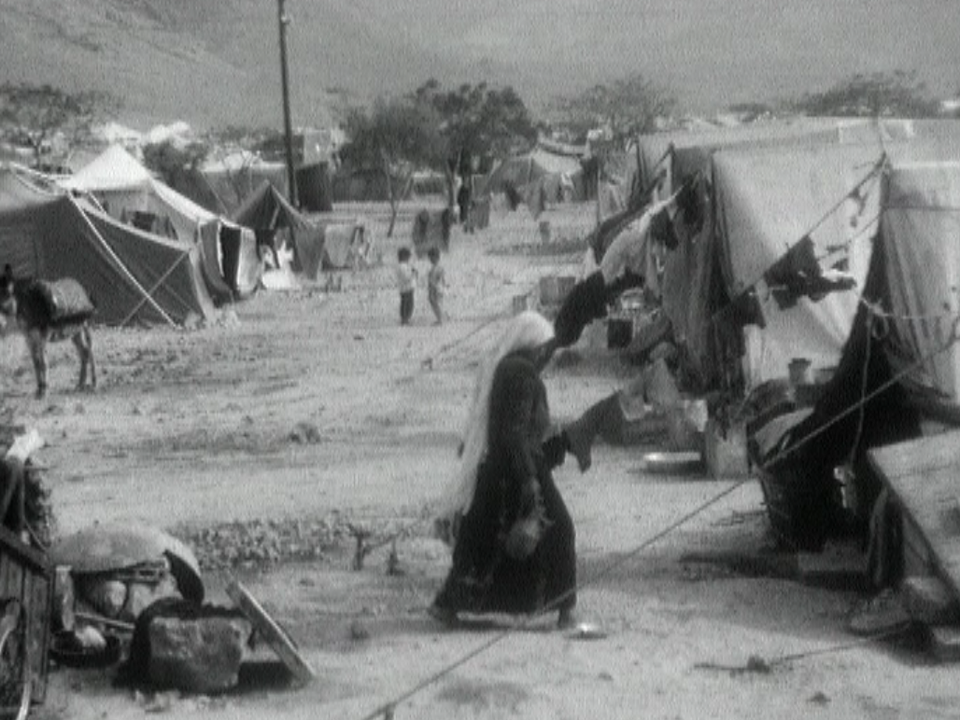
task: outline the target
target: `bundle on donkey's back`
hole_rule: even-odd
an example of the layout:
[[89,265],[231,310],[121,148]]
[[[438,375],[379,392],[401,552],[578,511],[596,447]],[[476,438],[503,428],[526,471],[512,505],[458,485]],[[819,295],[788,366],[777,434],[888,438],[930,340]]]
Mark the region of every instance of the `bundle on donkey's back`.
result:
[[86,387],[88,367],[90,372],[90,388],[96,388],[96,372],[89,321],[96,308],[80,283],[71,278],[49,281],[34,279],[14,279],[7,267],[0,279],[0,323],[14,322],[25,337],[35,371],[37,386],[36,394],[39,399],[46,394],[47,386],[46,346],[48,342],[72,339],[80,359],[80,372],[77,388]]

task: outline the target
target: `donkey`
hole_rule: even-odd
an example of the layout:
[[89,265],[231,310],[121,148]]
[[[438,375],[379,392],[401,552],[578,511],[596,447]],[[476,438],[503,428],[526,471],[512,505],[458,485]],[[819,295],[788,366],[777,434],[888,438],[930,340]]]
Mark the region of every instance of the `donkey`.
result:
[[[47,394],[47,372],[46,347],[48,342],[72,339],[80,359],[80,373],[77,389],[86,388],[88,367],[90,372],[90,388],[94,389],[97,383],[91,331],[89,321],[95,309],[79,282],[69,278],[51,282],[45,282],[32,279],[14,279],[6,273],[0,277],[0,329],[11,321],[24,334],[35,371],[37,385],[36,396],[39,400]],[[58,317],[51,302],[50,287],[56,288],[58,283],[80,307],[76,312]]]

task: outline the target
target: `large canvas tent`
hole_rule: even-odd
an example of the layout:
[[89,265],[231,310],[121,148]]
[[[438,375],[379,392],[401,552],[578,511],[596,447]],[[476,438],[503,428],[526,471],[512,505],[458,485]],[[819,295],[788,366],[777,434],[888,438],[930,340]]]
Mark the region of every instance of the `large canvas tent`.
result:
[[[684,352],[690,374],[706,387],[741,384],[755,386],[775,377],[785,377],[791,359],[804,358],[825,368],[836,363],[851,323],[867,266],[877,211],[878,163],[882,157],[899,161],[943,157],[960,157],[960,123],[815,119],[714,132],[642,137],[634,156],[640,171],[634,186],[655,188],[654,197],[672,192],[686,178],[697,176],[707,219],[697,237],[688,238],[665,259],[663,309]],[[847,291],[802,297],[784,307],[767,283],[770,270],[810,237],[818,264],[825,270],[842,268],[857,285]]]
[[35,188],[10,170],[0,172],[0,258],[11,265],[16,276],[46,279],[74,278],[86,289],[97,307],[93,321],[109,325],[138,325],[180,324],[212,318],[216,313],[200,274],[198,250],[194,244],[153,235],[118,222],[90,204],[66,194],[49,193]]
[[159,181],[138,161],[120,145],[111,145],[90,163],[75,173],[58,181],[62,188],[77,193],[88,193],[93,195],[107,213],[116,219],[134,224],[143,229],[150,229],[184,241],[195,241],[198,226],[214,220],[216,215]]
[[[758,448],[758,454],[766,466],[764,485],[775,528],[784,539],[796,545],[816,548],[831,536],[847,530],[851,514],[864,525],[880,487],[864,458],[867,449],[960,426],[960,346],[957,335],[960,304],[956,288],[960,287],[960,162],[932,162],[894,165],[885,173],[883,206],[875,246],[859,307],[835,374],[813,409],[786,416]],[[853,484],[855,503],[844,510],[835,468],[847,466],[844,480]]]

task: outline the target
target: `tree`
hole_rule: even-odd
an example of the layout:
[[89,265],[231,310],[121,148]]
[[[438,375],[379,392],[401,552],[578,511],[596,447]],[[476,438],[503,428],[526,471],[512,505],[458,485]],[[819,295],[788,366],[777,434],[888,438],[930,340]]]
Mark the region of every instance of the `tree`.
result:
[[463,84],[455,90],[443,91],[437,80],[431,79],[417,89],[412,98],[417,104],[431,107],[441,119],[440,132],[446,143],[446,158],[441,167],[447,177],[448,205],[453,206],[455,177],[457,173],[465,175],[473,171],[473,165],[488,157],[505,157],[528,148],[537,140],[537,130],[524,103],[511,86],[498,90],[481,83],[477,85]]
[[196,170],[205,160],[209,152],[209,148],[206,143],[199,141],[194,141],[184,145],[166,140],[160,143],[152,143],[143,147],[143,161],[145,166],[159,174],[161,178],[167,185],[176,186],[178,177],[185,170]]
[[915,118],[936,116],[939,112],[939,103],[929,98],[924,84],[918,81],[915,72],[898,71],[891,73],[854,74],[825,92],[817,93],[807,93],[789,103],[795,111],[810,115],[856,117],[892,117]]
[[0,134],[10,142],[28,147],[33,151],[35,167],[41,165],[43,152],[58,135],[62,135],[68,148],[79,147],[89,141],[92,126],[99,121],[116,114],[121,103],[113,94],[97,91],[87,91],[71,93],[49,85],[36,86],[24,83],[16,84],[6,83],[0,86]]
[[674,96],[665,89],[646,79],[640,73],[616,80],[610,85],[598,84],[575,96],[554,98],[550,108],[560,116],[556,124],[566,129],[575,142],[584,142],[589,131],[600,130],[608,141],[622,149],[632,139],[641,134],[656,131],[659,121],[672,115],[676,110],[677,102]]
[[440,119],[429,105],[407,98],[377,99],[369,114],[363,110],[355,108],[347,115],[346,128],[350,141],[340,152],[344,163],[358,167],[376,167],[384,174],[391,214],[387,235],[392,236],[401,199],[407,194],[412,183],[413,171],[423,167],[436,167],[445,155],[446,144],[440,134]]
[[[224,162],[222,166],[232,193],[231,205],[238,206],[253,189],[250,183],[250,167],[260,160],[286,162],[285,134],[282,130],[268,127],[253,128],[241,126],[228,125],[222,128],[210,130],[206,135],[207,151],[201,161],[209,159],[223,161],[230,157],[232,162]],[[302,157],[302,143],[299,153]]]

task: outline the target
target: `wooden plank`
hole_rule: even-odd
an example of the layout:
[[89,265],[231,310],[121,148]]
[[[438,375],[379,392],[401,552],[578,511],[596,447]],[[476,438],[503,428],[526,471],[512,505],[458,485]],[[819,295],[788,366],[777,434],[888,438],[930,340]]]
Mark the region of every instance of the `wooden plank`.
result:
[[299,652],[295,644],[283,628],[264,609],[260,604],[239,581],[233,581],[227,586],[226,591],[228,595],[251,622],[256,630],[268,643],[296,679],[302,684],[307,684],[315,678],[315,673]]
[[30,661],[32,687],[32,694],[31,698],[34,703],[43,703],[46,694],[51,615],[53,596],[51,579],[41,574],[31,574],[29,580],[29,591],[25,590],[25,601],[28,605],[29,620],[28,627],[29,641],[31,650]]
[[0,549],[0,599],[12,597],[19,599],[17,589],[12,587],[12,583],[11,568],[15,560]]
[[868,460],[896,499],[905,514],[920,530],[930,552],[934,566],[956,596],[960,598],[960,432],[950,432],[875,449],[868,451]]

